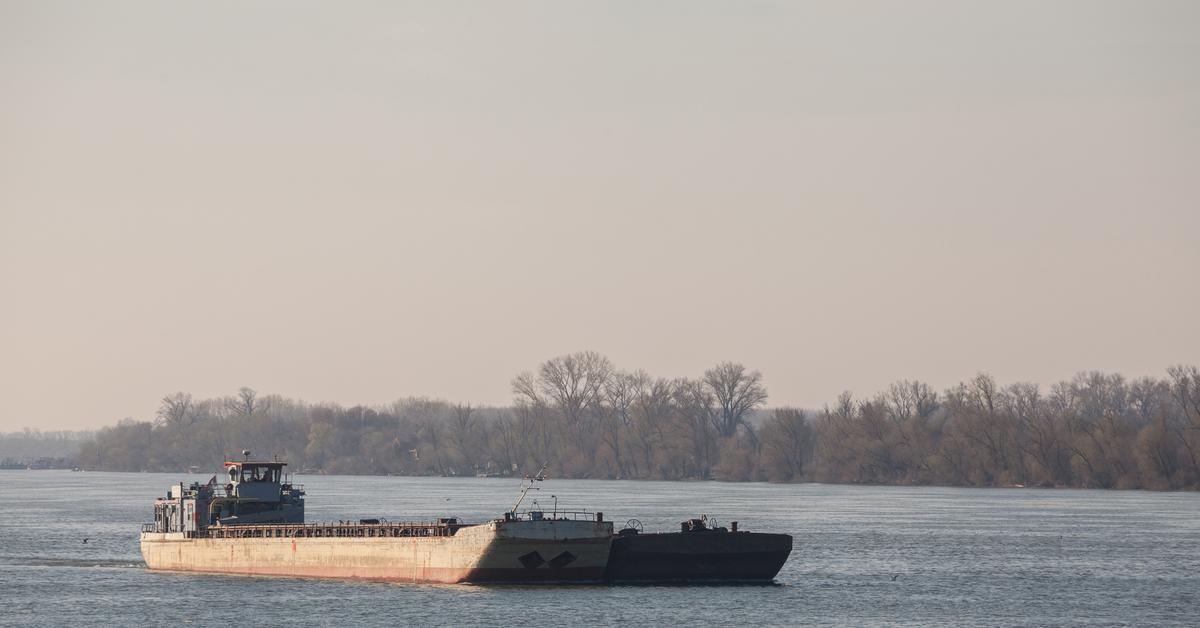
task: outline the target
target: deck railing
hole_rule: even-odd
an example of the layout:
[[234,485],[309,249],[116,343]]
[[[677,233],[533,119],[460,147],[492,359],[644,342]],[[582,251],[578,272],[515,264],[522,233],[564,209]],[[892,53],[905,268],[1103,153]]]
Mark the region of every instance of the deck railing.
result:
[[516,513],[511,519],[520,521],[541,520],[549,521],[554,520],[591,521],[602,521],[602,513],[584,510],[555,510],[527,510]]
[[431,523],[393,523],[366,524],[346,523],[277,524],[246,524],[209,526],[200,535],[209,538],[362,538],[429,537],[452,536],[465,524]]
[[[352,538],[438,537],[453,536],[459,529],[473,525],[457,521],[451,522],[392,522],[384,521],[377,523],[336,522],[289,524],[248,524],[214,525],[187,534],[189,538]],[[514,521],[603,521],[603,514],[589,511],[558,510],[554,511],[526,511],[518,513],[509,520]],[[142,532],[156,532],[154,523],[142,524]]]

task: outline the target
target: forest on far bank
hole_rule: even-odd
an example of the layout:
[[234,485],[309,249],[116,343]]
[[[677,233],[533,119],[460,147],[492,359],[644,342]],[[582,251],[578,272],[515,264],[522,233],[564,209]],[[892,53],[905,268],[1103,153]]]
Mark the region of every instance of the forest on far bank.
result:
[[654,377],[642,371],[619,370],[600,353],[580,352],[552,359],[512,379],[513,402],[510,407],[481,407],[424,398],[404,398],[384,407],[311,404],[243,388],[230,397],[200,400],[181,392],[164,396],[154,421],[123,420],[80,445],[76,464],[90,470],[148,471],[216,470],[223,457],[248,449],[259,456],[286,459],[293,471],[312,473],[422,475],[523,475],[549,462],[551,476],[576,478],[697,479],[966,486],[1028,486],[1165,489],[1200,489],[1200,373],[1195,366],[1171,366],[1163,378],[1128,379],[1118,374],[1087,372],[1044,389],[1030,382],[1001,385],[984,373],[940,392],[919,381],[899,381],[872,396],[856,398],[847,392],[818,411],[767,407],[768,395],[759,373],[730,361],[718,364],[696,379]]

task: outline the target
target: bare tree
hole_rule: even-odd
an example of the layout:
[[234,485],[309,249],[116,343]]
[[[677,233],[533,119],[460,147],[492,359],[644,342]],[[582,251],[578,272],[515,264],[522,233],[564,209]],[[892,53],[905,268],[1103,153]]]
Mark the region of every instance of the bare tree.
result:
[[609,360],[596,352],[584,351],[555,358],[543,363],[539,369],[538,388],[542,395],[550,399],[569,425],[574,426],[584,418],[586,413],[597,408],[602,403],[604,387],[614,368]]
[[1175,365],[1167,369],[1170,380],[1170,388],[1173,396],[1183,412],[1186,419],[1193,422],[1200,423],[1200,369],[1194,366]]
[[716,403],[716,398],[704,381],[685,378],[679,378],[672,383],[676,432],[679,436],[680,445],[686,444],[690,446],[687,452],[686,464],[676,466],[675,474],[682,477],[707,477],[717,456],[718,447],[715,441],[714,431],[720,411]]
[[633,406],[644,393],[651,380],[648,374],[643,371],[639,371],[632,373],[622,371],[615,373],[607,379],[603,388],[604,398],[610,411],[619,419],[622,425],[627,426],[631,425]]
[[1130,388],[1130,405],[1136,416],[1140,428],[1147,425],[1164,412],[1164,399],[1169,399],[1169,385],[1165,382],[1147,377],[1132,381]]
[[744,422],[747,414],[765,403],[768,398],[766,388],[761,384],[762,376],[758,371],[747,372],[746,368],[741,364],[730,362],[723,362],[705,372],[703,381],[716,399],[720,409],[719,413],[713,419],[718,434],[724,437],[731,437]]
[[969,403],[977,411],[987,416],[994,416],[998,392],[996,382],[991,375],[984,373],[979,373],[971,381],[967,389],[967,398]]
[[258,399],[258,395],[256,391],[248,387],[240,388],[236,397],[229,399],[226,405],[233,414],[248,416],[254,414],[258,411],[265,409]]
[[467,464],[474,462],[474,445],[477,426],[477,420],[472,406],[468,404],[455,404],[452,408],[453,414],[451,418],[452,424],[452,430],[448,436]]
[[1194,366],[1177,365],[1168,369],[1171,391],[1183,414],[1183,421],[1172,430],[1178,442],[1185,449],[1193,476],[1200,480],[1200,371]]
[[891,384],[886,395],[889,416],[895,421],[900,421],[914,416],[924,418],[929,417],[938,406],[938,395],[930,386],[922,382],[903,380]]
[[767,420],[763,430],[764,452],[764,462],[768,478],[774,481],[790,481],[802,478],[807,470],[807,465],[814,449],[815,434],[804,412],[796,409],[788,408],[775,409],[771,418]]
[[526,432],[532,428],[526,422],[521,421],[510,412],[505,411],[500,414],[496,420],[494,426],[497,438],[492,439],[492,447],[495,455],[506,473],[515,470],[519,463],[525,459],[525,443],[528,437]]
[[633,420],[633,407],[643,393],[650,380],[649,376],[643,371],[632,373],[621,371],[613,373],[605,382],[602,390],[605,403],[603,417],[600,428],[600,436],[612,455],[612,475],[624,477],[627,465],[625,458],[623,444]]
[[656,473],[656,459],[666,439],[666,429],[672,410],[672,383],[664,378],[657,378],[650,382],[636,400],[632,408],[633,418],[633,432],[636,439],[637,449],[640,455],[636,465],[641,467],[640,472],[635,467],[635,473],[641,477],[650,477]]
[[544,401],[539,391],[539,385],[536,377],[532,372],[526,371],[517,375],[511,382],[511,388],[514,395],[522,402],[534,405],[544,405]]
[[184,392],[179,392],[163,397],[156,413],[157,421],[162,425],[174,426],[185,425],[191,422],[195,416],[192,395]]

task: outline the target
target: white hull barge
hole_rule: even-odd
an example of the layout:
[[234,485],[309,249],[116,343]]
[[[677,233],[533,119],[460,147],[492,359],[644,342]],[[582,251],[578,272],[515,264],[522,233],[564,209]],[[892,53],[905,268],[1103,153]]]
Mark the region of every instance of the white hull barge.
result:
[[141,549],[148,568],[161,570],[308,577],[324,577],[419,583],[558,583],[603,581],[609,554],[613,527],[602,520],[543,519],[539,520],[500,520],[474,525],[448,524],[366,524],[344,525],[301,524],[223,526],[199,532],[142,532]]
[[154,523],[144,524],[139,542],[147,567],[153,570],[303,577],[342,578],[415,583],[567,583],[604,581],[614,527],[597,512],[516,513],[520,503],[498,520],[468,525],[450,517],[431,523],[389,523],[367,518],[356,523],[304,524],[304,489],[285,479],[282,462],[226,461],[227,484],[219,486],[215,476],[208,484],[172,485],[165,498],[156,499]]

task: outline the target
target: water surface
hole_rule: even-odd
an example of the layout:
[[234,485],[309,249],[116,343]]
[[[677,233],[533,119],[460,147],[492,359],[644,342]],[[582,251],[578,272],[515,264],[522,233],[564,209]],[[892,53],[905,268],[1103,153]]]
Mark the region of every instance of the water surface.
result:
[[[151,501],[176,480],[206,480],[208,476],[47,471],[0,471],[0,625],[317,625],[496,624],[587,625],[626,622],[706,625],[798,624],[803,625],[1195,625],[1200,619],[1200,494],[1121,491],[984,489],[552,480],[531,496],[549,510],[557,494],[559,508],[600,510],[620,527],[629,518],[639,518],[647,530],[673,530],[686,517],[706,512],[723,523],[738,519],[741,530],[792,533],[796,547],[774,586],[581,586],[567,587],[423,585],[163,573],[145,571],[137,546],[139,524],[151,519]],[[508,509],[517,496],[519,481],[502,479],[305,476],[309,521],[381,517],[425,521],[441,515],[482,521]]]

